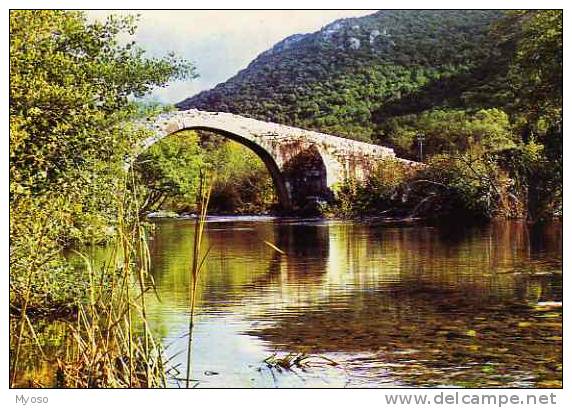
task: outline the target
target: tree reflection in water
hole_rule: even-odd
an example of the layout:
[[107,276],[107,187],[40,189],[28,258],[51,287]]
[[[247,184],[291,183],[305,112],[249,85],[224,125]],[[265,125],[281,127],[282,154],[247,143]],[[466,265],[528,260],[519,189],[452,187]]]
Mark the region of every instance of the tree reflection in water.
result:
[[[239,219],[223,221],[215,218],[207,227],[204,246],[211,248],[197,292],[196,326],[193,330],[193,376],[200,387],[333,386],[394,386],[561,387],[562,370],[562,225],[558,223],[534,227],[518,222],[503,222],[475,228],[448,228],[417,225],[407,227],[321,220]],[[185,355],[189,304],[189,266],[192,258],[193,222],[174,220],[157,222],[150,247],[153,273],[157,293],[149,293],[148,316],[153,331],[161,338],[169,358],[184,371],[186,362],[177,355]],[[259,368],[272,352],[323,354],[341,364],[335,368],[306,370],[292,375],[273,376]],[[45,344],[44,351],[55,357],[65,349],[65,325],[47,321],[38,335]],[[54,377],[49,367],[38,366],[32,345],[23,351],[29,372],[40,371],[47,378]],[[271,248],[264,241],[275,244],[285,255]]]

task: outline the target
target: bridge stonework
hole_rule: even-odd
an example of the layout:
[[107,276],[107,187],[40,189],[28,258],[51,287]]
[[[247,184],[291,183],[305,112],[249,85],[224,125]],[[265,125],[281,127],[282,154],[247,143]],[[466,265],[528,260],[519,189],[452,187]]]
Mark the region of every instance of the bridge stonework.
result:
[[229,113],[209,112],[192,110],[170,112],[159,116],[146,124],[153,131],[153,135],[144,141],[140,147],[142,151],[167,136],[182,130],[205,130],[214,132],[247,146],[261,158],[269,170],[277,190],[280,205],[284,211],[298,210],[312,202],[331,199],[333,186],[347,179],[364,180],[380,160],[391,158],[402,161],[406,164],[414,164],[414,162],[396,158],[393,149],[293,127],[261,121]]

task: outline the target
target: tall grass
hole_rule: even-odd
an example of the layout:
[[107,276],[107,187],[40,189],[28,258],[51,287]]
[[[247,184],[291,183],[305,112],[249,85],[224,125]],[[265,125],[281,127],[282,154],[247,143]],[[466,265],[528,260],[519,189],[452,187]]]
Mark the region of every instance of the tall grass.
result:
[[[84,261],[87,281],[86,299],[76,299],[75,318],[66,322],[65,339],[62,352],[54,357],[45,356],[34,330],[34,322],[28,318],[25,302],[21,311],[16,329],[10,336],[15,351],[12,357],[11,386],[16,386],[20,365],[19,356],[24,339],[31,336],[35,341],[43,360],[56,367],[54,386],[80,388],[165,387],[167,382],[161,345],[153,336],[149,327],[145,295],[154,287],[150,272],[150,255],[144,228],[137,215],[139,211],[137,197],[128,187],[128,177],[133,177],[132,173],[127,175],[122,192],[117,196],[119,201],[116,234],[112,243],[105,263],[97,269],[89,257],[81,253],[76,254]],[[30,294],[34,290],[33,281],[35,270],[31,268],[25,293]]]
[[193,255],[191,269],[192,283],[189,288],[190,308],[188,332],[187,365],[185,387],[190,388],[192,366],[191,362],[192,358],[192,337],[194,322],[197,289],[201,271],[210,249],[201,257],[204,230],[206,223],[208,206],[212,189],[212,182],[208,182],[201,172],[197,204],[198,216],[195,220],[195,231],[193,245]]
[[76,322],[69,325],[72,340],[66,357],[58,359],[57,385],[65,387],[146,388],[166,386],[166,379],[161,346],[155,339],[150,331],[145,300],[146,293],[154,287],[150,272],[150,256],[144,228],[137,215],[139,211],[137,198],[133,192],[128,189],[126,184],[124,191],[120,198],[117,228],[117,233],[106,262],[98,273],[94,268],[89,258],[79,253],[84,260],[89,278],[89,302],[78,304],[78,312]]
[[[97,266],[90,257],[80,252],[75,253],[83,260],[85,273],[86,297],[76,299],[73,309],[76,313],[67,319],[64,324],[63,343],[56,356],[45,352],[34,328],[36,322],[28,317],[27,302],[24,302],[11,332],[12,355],[10,385],[17,386],[24,362],[19,358],[25,339],[32,339],[42,362],[55,368],[55,374],[48,385],[34,379],[31,386],[48,386],[82,388],[143,388],[166,387],[169,370],[160,341],[155,338],[150,328],[146,299],[154,289],[154,282],[150,273],[151,263],[145,228],[139,218],[139,201],[134,188],[134,177],[132,172],[126,176],[122,191],[118,195],[118,211],[116,233],[108,248],[108,252],[104,264]],[[189,269],[193,280],[189,290],[190,307],[189,316],[189,338],[187,356],[187,388],[191,381],[191,350],[198,283],[208,252],[202,253],[203,239],[212,184],[207,182],[206,177],[202,176],[197,202],[198,214],[195,223],[195,234],[193,246],[193,259]],[[34,291],[35,269],[30,268],[24,295],[27,300]]]

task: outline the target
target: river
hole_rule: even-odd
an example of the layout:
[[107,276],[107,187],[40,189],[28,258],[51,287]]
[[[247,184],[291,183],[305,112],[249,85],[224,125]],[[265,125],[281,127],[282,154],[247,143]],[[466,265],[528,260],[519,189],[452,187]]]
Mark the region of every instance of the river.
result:
[[[192,341],[192,385],[203,387],[561,387],[562,376],[562,224],[557,222],[534,227],[522,222],[495,222],[487,226],[460,228],[347,221],[284,219],[269,217],[212,217],[207,224],[203,248],[210,248],[200,279]],[[184,386],[188,339],[190,269],[194,229],[193,220],[155,220],[150,242],[152,268],[157,294],[148,296],[148,314],[151,326],[164,345],[172,367],[169,386]],[[282,357],[290,353],[310,355],[304,366],[286,370],[263,362],[270,356]]]

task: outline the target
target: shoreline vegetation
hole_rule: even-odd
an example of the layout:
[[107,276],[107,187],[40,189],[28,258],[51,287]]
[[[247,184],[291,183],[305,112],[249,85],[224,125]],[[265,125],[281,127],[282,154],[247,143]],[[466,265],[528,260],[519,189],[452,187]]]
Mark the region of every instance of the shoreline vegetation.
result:
[[[163,211],[202,214],[196,226],[202,232],[207,206],[212,213],[275,213],[277,206],[272,181],[262,161],[246,147],[209,133],[185,131],[159,142],[141,154],[126,174],[123,163],[135,144],[149,135],[134,125],[139,120],[173,108],[141,102],[142,97],[174,80],[192,80],[197,74],[192,64],[172,54],[153,59],[134,43],[119,39],[134,34],[137,20],[134,16],[111,16],[103,22],[90,22],[83,12],[52,10],[11,10],[10,21],[10,386],[105,387],[165,387],[167,372],[163,347],[148,327],[145,298],[154,294],[144,215]],[[391,64],[375,65],[376,60],[357,52],[352,59],[375,71],[365,75],[340,65],[334,87],[329,80],[313,82],[324,87],[313,102],[303,87],[278,102],[297,112],[293,117],[317,118],[315,122],[294,123],[358,139],[376,134],[375,142],[391,145],[402,157],[417,158],[416,140],[421,134],[427,140],[422,170],[410,171],[389,160],[381,164],[371,177],[361,182],[349,180],[335,188],[333,201],[314,204],[305,215],[398,222],[415,220],[485,222],[496,218],[519,219],[536,222],[562,216],[562,14],[559,10],[501,12],[491,21],[478,19],[480,37],[489,52],[484,60],[499,59],[500,72],[485,72],[473,63],[472,45],[462,61],[421,61],[395,54]],[[20,378],[25,352],[41,355],[44,363],[58,367],[49,379]],[[47,353],[37,330],[48,319],[60,322],[66,335],[54,354]],[[416,92],[428,92],[436,81],[443,82],[441,102],[413,110]],[[112,249],[104,265],[96,265],[83,248],[105,245]],[[460,29],[457,14],[433,12],[428,24],[437,19]],[[227,109],[248,115],[251,108],[260,114],[258,104],[241,106],[229,97]],[[204,255],[198,244],[190,270],[197,280]],[[376,115],[384,116],[384,125],[363,131],[363,121]],[[267,120],[280,121],[283,109],[267,103]],[[473,89],[457,90],[459,77],[472,76]],[[209,182],[209,197],[205,203],[204,174],[216,173],[217,177]],[[75,251],[82,265],[70,263],[65,251]],[[371,79],[367,94],[353,79]],[[369,100],[368,115],[361,115],[362,101]],[[328,112],[341,103],[347,111]],[[380,86],[393,81],[399,88]],[[494,95],[480,103],[483,93]],[[471,99],[465,107],[456,103]],[[331,91],[338,94],[321,97]]]

